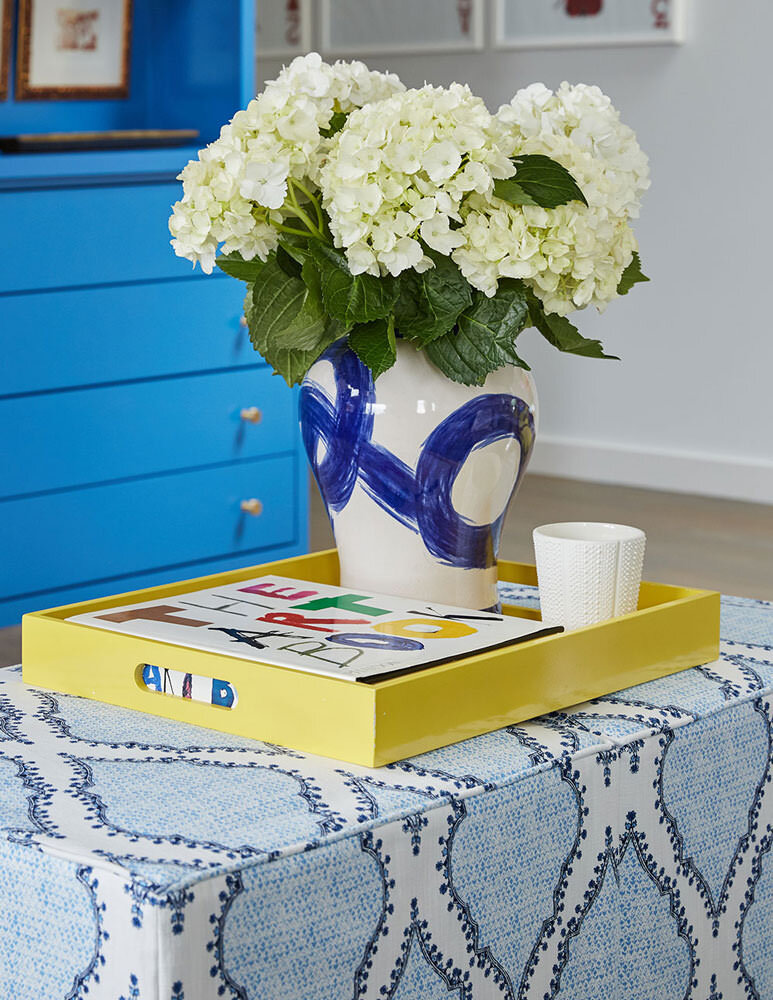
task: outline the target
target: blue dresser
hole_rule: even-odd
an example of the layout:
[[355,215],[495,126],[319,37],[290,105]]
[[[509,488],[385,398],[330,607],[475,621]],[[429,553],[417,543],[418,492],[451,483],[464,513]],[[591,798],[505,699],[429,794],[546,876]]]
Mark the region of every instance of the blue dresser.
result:
[[[297,425],[295,396],[252,350],[241,315],[243,286],[221,275],[206,277],[172,255],[166,221],[181,189],[176,174],[197,148],[185,149],[0,155],[0,626],[17,622],[24,611],[299,554],[307,548],[307,477]],[[250,0],[166,0],[135,0],[131,97],[126,101],[0,102],[0,133],[107,128],[200,128],[203,145],[252,94],[254,63],[254,11]]]

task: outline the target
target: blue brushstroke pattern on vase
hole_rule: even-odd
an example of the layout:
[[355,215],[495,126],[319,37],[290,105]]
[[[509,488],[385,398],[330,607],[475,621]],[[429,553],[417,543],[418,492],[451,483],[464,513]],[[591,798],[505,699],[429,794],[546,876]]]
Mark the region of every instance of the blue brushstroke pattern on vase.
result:
[[[341,340],[328,349],[320,359],[333,367],[335,391],[334,401],[312,377],[305,380],[301,389],[299,407],[304,446],[329,514],[344,510],[358,481],[376,504],[404,527],[418,534],[429,552],[442,564],[462,569],[484,569],[494,565],[506,509],[490,524],[474,524],[457,512],[452,504],[452,488],[465,462],[474,451],[510,437],[520,444],[520,460],[512,492],[518,487],[534,444],[535,428],[532,409],[523,399],[511,394],[482,392],[447,416],[424,440],[415,470],[372,439],[378,397],[370,371]],[[325,454],[320,458],[320,444]]]

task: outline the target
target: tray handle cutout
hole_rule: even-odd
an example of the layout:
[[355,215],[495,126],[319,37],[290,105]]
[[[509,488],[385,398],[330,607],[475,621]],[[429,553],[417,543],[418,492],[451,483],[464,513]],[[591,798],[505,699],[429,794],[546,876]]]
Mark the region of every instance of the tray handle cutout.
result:
[[208,704],[218,708],[233,709],[238,703],[238,692],[231,682],[167,668],[152,664],[143,663],[136,666],[135,679],[141,690]]

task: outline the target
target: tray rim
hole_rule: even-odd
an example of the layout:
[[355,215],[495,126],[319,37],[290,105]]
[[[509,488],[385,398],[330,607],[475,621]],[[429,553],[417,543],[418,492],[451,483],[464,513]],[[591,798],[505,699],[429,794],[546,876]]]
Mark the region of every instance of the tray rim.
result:
[[[365,684],[128,634],[102,630],[66,618],[80,613],[145,600],[172,598],[183,590],[234,582],[272,573],[318,582],[338,582],[337,550],[330,550],[27,613],[22,619],[23,679],[32,686],[69,693],[169,719],[274,743],[372,768],[469,738],[715,659],[719,649],[719,592],[643,581],[638,611],[578,630],[528,640],[508,647],[485,651],[390,679]],[[232,710],[196,701],[162,696],[141,688],[136,679],[137,664],[164,661],[172,668],[229,680],[238,688],[239,700]],[[533,587],[537,570],[530,564],[501,560],[500,579]],[[505,611],[536,617],[535,610],[506,604]],[[90,673],[82,668],[98,661],[101,669]]]
[[[68,621],[70,617],[125,604],[170,597],[185,591],[189,584],[196,584],[198,589],[211,585],[217,586],[248,579],[255,575],[269,575],[272,567],[283,567],[290,563],[307,563],[323,574],[333,569],[339,573],[337,549],[330,548],[299,556],[178,581],[25,613],[22,618],[22,638],[24,623],[43,620],[93,632],[101,631],[85,623]],[[609,629],[626,620],[638,620],[657,613],[666,607],[676,607],[703,599],[720,597],[720,592],[678,585],[642,580],[639,601],[645,595],[646,605],[631,613],[571,631],[526,640],[514,646],[481,651],[443,663],[437,664],[396,677],[355,685],[373,692],[404,686],[412,679],[418,680],[430,673],[440,675],[455,671],[473,661],[487,661],[497,659],[505,652],[526,651],[542,644],[565,641],[568,636]],[[298,673],[316,676],[325,681],[349,687],[354,682],[330,675],[299,671],[291,667],[232,656],[225,652],[216,652],[121,632],[109,632],[114,639],[129,638],[172,650],[182,650],[234,664],[255,665],[294,674]],[[512,560],[497,560],[499,582],[537,586],[536,565]],[[503,614],[542,620],[538,609],[502,602]],[[215,676],[204,670],[203,676]],[[312,576],[307,582],[317,582]]]

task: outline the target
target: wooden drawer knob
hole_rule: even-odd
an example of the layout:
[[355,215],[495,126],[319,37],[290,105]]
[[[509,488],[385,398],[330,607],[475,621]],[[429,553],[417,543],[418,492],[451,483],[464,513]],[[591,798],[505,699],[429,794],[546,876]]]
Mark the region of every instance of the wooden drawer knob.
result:
[[262,419],[262,412],[257,406],[251,406],[250,407],[242,408],[240,412],[240,417],[242,421],[249,422],[255,424],[260,423]]
[[251,499],[242,500],[240,504],[240,509],[245,512],[253,516],[259,516],[263,510],[263,505],[261,501],[255,498],[249,498]]

